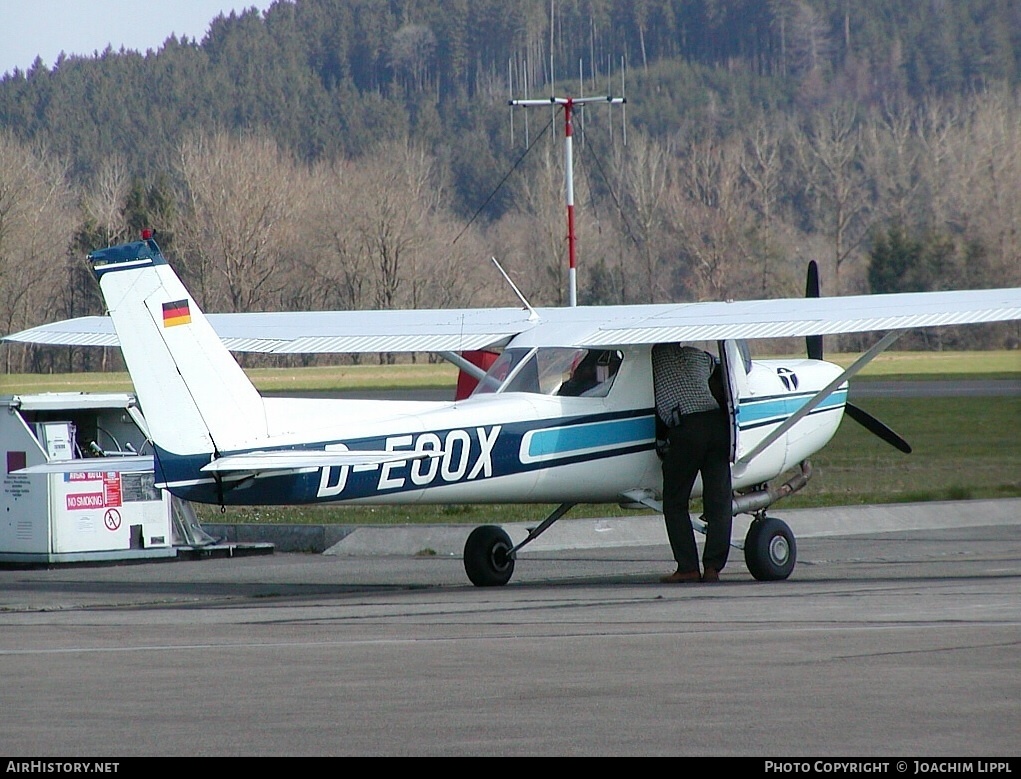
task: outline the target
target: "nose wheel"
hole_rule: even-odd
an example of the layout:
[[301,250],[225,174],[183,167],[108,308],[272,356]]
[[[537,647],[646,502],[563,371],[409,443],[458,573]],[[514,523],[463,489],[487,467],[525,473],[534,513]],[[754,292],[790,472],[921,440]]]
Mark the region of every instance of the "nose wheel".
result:
[[501,527],[491,525],[476,527],[466,540],[463,556],[464,568],[469,579],[475,586],[502,586],[510,580],[514,570],[513,544],[509,535]]
[[746,565],[755,579],[762,581],[774,581],[788,579],[795,566],[797,553],[795,537],[787,524],[779,519],[762,515],[753,520],[745,538],[744,551]]

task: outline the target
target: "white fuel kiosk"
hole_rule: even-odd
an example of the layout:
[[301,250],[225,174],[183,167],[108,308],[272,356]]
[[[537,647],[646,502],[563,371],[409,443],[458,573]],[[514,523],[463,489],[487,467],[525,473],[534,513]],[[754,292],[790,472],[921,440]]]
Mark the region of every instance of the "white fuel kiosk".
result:
[[[113,472],[103,468],[103,457],[148,454],[147,427],[132,395],[124,394],[49,393],[34,395],[17,395],[0,399],[0,452],[4,458],[0,496],[0,563],[49,563],[117,560],[176,556],[173,542],[174,510],[171,496],[154,487],[153,472]],[[95,471],[67,474],[17,474],[19,468],[69,458],[92,458],[95,462]]]

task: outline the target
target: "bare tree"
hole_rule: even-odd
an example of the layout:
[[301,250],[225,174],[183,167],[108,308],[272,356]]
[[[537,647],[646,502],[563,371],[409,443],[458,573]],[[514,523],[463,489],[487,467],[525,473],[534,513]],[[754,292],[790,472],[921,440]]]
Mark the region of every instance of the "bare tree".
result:
[[830,37],[825,19],[806,0],[769,0],[772,12],[780,39],[780,70],[782,74],[804,74],[817,72],[829,58],[834,45]]
[[352,197],[345,208],[357,241],[357,249],[367,260],[371,272],[373,303],[378,309],[402,308],[411,292],[406,284],[409,265],[414,253],[425,247],[428,222],[438,210],[442,197],[442,187],[437,177],[433,159],[427,152],[405,139],[381,143],[372,154],[354,164],[349,172]]
[[[6,133],[0,133],[0,326],[6,334],[51,319],[64,281],[62,275],[74,221],[71,196],[63,168],[54,158],[35,153]],[[4,357],[4,371],[26,370],[29,349],[7,345]]]
[[428,25],[408,24],[403,26],[394,33],[390,47],[390,62],[395,71],[406,76],[406,87],[419,91],[427,86],[427,75],[437,44],[436,36]]
[[947,100],[930,98],[922,102],[918,109],[918,119],[915,129],[921,151],[918,168],[923,186],[923,198],[926,203],[930,222],[936,226],[945,226],[954,218],[948,183],[953,166],[955,145],[960,142],[963,120],[960,104]]
[[747,239],[755,231],[747,188],[742,183],[740,140],[724,143],[708,140],[693,144],[684,154],[673,203],[676,215],[674,222],[681,239],[681,256],[687,260],[687,284],[696,298],[724,299],[745,296],[754,288],[754,283],[749,287],[747,270],[750,266],[753,247]]
[[955,188],[952,195],[961,210],[961,225],[966,236],[979,239],[990,251],[987,269],[973,267],[969,270],[976,275],[981,272],[986,278],[971,278],[971,284],[1005,284],[1021,282],[1021,237],[1016,226],[1021,222],[1021,206],[1016,195],[1021,188],[1021,110],[1016,97],[999,91],[992,91],[976,98],[965,136],[955,157],[957,174],[950,179]]
[[114,155],[104,160],[98,172],[84,192],[81,202],[82,215],[85,222],[100,238],[101,243],[108,245],[124,242],[129,239],[129,231],[124,216],[124,207],[130,186],[130,178],[126,161],[118,155]]
[[812,210],[813,228],[829,237],[835,290],[839,294],[848,283],[841,277],[847,263],[857,257],[871,227],[874,216],[874,206],[872,192],[863,167],[863,149],[861,132],[855,112],[838,108],[818,115],[806,134],[797,136],[795,146],[804,179],[804,188]]
[[923,180],[920,175],[919,164],[923,151],[918,141],[915,117],[912,112],[888,106],[881,117],[872,117],[866,122],[862,136],[862,154],[867,178],[873,182],[877,195],[876,212],[883,214],[886,219],[900,225],[911,225],[919,219],[919,201]]
[[372,267],[367,254],[362,251],[360,238],[352,217],[352,204],[361,196],[357,182],[360,178],[352,174],[354,163],[333,161],[319,164],[311,173],[308,184],[309,196],[303,218],[302,234],[307,237],[309,245],[297,260],[299,271],[292,283],[292,297],[296,300],[304,300],[306,308],[340,308],[344,310],[357,310],[373,307]]
[[790,131],[786,124],[780,124],[776,118],[762,116],[750,127],[743,143],[740,167],[748,188],[747,198],[755,217],[758,248],[753,254],[753,262],[759,266],[748,269],[755,272],[759,279],[757,295],[766,297],[789,293],[788,284],[792,263],[802,260],[798,247],[803,245],[803,237],[787,217],[784,198],[792,172],[785,162]]
[[[180,168],[187,192],[187,203],[179,230],[181,245],[190,256],[207,298],[204,305],[222,306],[231,311],[246,311],[265,306],[281,288],[283,273],[279,264],[282,247],[296,238],[293,229],[303,201],[302,170],[268,138],[249,136],[236,140],[221,132],[213,137],[194,137],[182,143],[179,159]],[[219,285],[209,276],[212,271],[218,277]]]
[[633,291],[625,291],[622,302],[660,302],[670,298],[670,286],[663,270],[677,263],[675,258],[669,258],[668,229],[669,215],[667,202],[672,170],[676,166],[667,147],[643,133],[633,131],[626,147],[620,147],[615,157],[615,178],[618,183],[619,199],[621,210],[619,215],[620,229],[626,237],[623,241],[626,247],[623,256],[628,258],[621,277],[638,279]]
[[303,231],[316,249],[305,252],[300,264],[324,305],[355,309],[378,307],[442,307],[465,304],[480,292],[479,272],[480,258],[489,262],[480,246],[477,231],[462,232],[462,225],[443,210],[445,188],[439,181],[434,160],[421,150],[403,143],[381,144],[376,153],[357,162],[322,163],[312,172],[309,186],[311,191]]
[[[14,140],[9,134],[0,133],[0,309],[3,313],[0,325],[6,334],[54,319],[54,313],[60,310],[59,295],[64,283],[65,260],[70,239],[70,229],[75,222],[72,198],[65,176],[65,170],[55,158],[36,152]],[[4,354],[4,371],[29,371],[33,348],[8,345]]]

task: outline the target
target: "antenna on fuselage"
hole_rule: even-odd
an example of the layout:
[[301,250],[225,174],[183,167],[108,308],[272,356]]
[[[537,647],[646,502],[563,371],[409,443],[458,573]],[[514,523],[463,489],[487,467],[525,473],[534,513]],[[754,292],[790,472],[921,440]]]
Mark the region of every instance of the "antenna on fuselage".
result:
[[495,257],[490,258],[498,270],[510,286],[516,295],[522,303],[530,312],[529,321],[536,321],[540,318],[538,314],[528,301],[523,294],[510,278]]

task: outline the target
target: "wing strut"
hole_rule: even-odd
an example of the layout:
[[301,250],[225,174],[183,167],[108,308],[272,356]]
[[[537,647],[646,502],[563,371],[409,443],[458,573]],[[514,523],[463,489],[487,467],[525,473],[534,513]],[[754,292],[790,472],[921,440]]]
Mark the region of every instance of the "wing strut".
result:
[[458,353],[450,351],[437,352],[440,357],[454,365],[477,380],[480,380],[485,377],[486,371],[477,365],[464,358]]
[[898,330],[888,333],[870,349],[863,354],[849,367],[820,391],[796,412],[789,417],[754,447],[735,462],[735,468],[742,469],[824,401],[831,393],[848,379],[856,374],[877,356],[884,351],[902,335],[904,331]]

